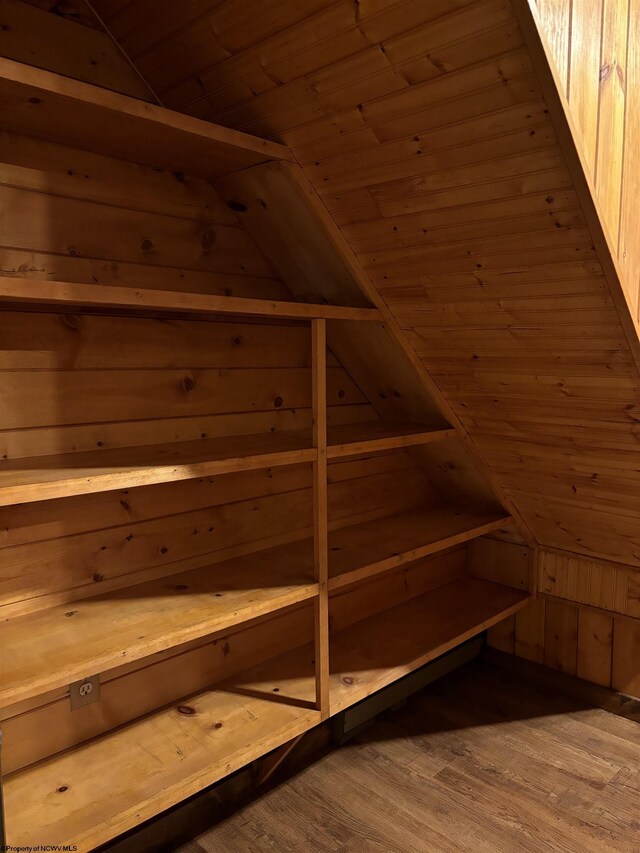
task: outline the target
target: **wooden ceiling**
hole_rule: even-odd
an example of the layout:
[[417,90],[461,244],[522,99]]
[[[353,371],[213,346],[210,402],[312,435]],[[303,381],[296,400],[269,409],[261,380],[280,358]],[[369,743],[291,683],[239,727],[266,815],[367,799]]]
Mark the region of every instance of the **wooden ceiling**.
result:
[[567,143],[553,93],[543,96],[548,79],[523,0],[301,0],[192,0],[179,4],[149,0],[99,0],[93,5],[146,81],[166,107],[287,144],[422,361],[540,544],[640,566],[639,370],[625,304],[571,142]]

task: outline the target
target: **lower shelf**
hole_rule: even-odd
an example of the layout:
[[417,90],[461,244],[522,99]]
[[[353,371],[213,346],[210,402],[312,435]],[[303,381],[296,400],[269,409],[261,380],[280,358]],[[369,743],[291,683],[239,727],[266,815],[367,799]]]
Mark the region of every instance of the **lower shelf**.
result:
[[[321,720],[312,705],[315,698],[313,646],[307,646],[265,663],[174,706],[159,711],[66,752],[7,776],[4,785],[8,843],[18,846],[41,844],[44,831],[49,844],[76,844],[79,851],[88,851],[200,790],[317,724]],[[331,640],[331,712],[335,714],[524,607],[531,597],[525,592],[467,577],[364,620],[336,633]]]
[[531,600],[530,594],[514,588],[466,577],[350,626],[339,632],[332,647],[331,673],[331,714],[337,713],[441,655],[525,607]]
[[186,704],[165,709],[6,778],[4,792],[8,844],[24,848],[41,844],[76,845],[77,851],[89,851],[240,768],[316,725],[320,720],[319,712],[263,698],[240,696],[221,687],[188,698]]
[[[330,711],[334,714],[370,695],[525,607],[532,599],[528,592],[470,577],[465,577],[353,624],[332,635],[330,646]],[[314,696],[313,663],[314,648],[310,645],[251,669],[236,681],[236,687],[258,695],[276,695],[280,698],[298,702],[311,702]]]

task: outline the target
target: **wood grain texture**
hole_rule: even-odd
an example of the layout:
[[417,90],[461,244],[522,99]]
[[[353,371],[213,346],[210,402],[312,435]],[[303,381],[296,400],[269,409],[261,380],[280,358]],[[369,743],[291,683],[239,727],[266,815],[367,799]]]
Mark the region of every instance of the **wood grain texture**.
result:
[[[180,705],[164,709],[76,749],[12,774],[5,783],[5,801],[13,819],[10,830],[14,838],[27,838],[42,818],[42,809],[51,809],[51,816],[45,818],[48,829],[60,840],[72,834],[83,852],[139,822],[142,814],[148,817],[313,726],[319,719],[319,713],[310,710],[316,694],[312,648],[303,648],[243,672],[198,695],[186,698]],[[529,598],[528,594],[471,578],[451,584],[335,633],[332,638],[331,675],[331,713],[338,712],[523,607]],[[97,825],[94,819],[95,785],[99,783],[112,793],[104,798],[104,817]],[[135,780],[113,759],[114,753],[136,767]],[[59,807],[59,795],[70,793],[63,813]],[[377,640],[381,633],[390,638],[384,647]],[[90,767],[89,777],[80,775]],[[99,779],[92,775],[100,767]]]
[[2,55],[9,58],[148,101],[153,99],[148,88],[110,37],[102,30],[84,2],[67,2],[53,9],[51,3],[33,4],[19,0],[3,0],[0,4],[0,26],[2,33]]
[[[636,414],[640,379],[625,304],[592,210],[585,181],[573,178],[577,165],[555,111],[552,117],[533,69],[529,41],[514,15],[523,5],[486,1],[362,8],[319,1],[303,15],[277,3],[271,22],[260,16],[250,38],[210,3],[180,17],[182,47],[168,47],[168,35],[176,24],[166,15],[155,33],[140,34],[130,23],[143,13],[141,0],[110,19],[116,36],[168,105],[186,112],[288,143],[324,209],[339,227],[365,275],[484,460],[500,488],[539,544],[640,567]],[[623,12],[603,0],[590,16],[586,4],[576,4],[571,16],[563,4],[543,3],[540,14],[551,16],[557,55],[569,49],[569,29],[575,29],[576,49],[564,64],[576,83],[574,107],[595,146],[587,154],[597,181],[599,127],[617,147],[620,142],[622,35]],[[621,158],[608,158],[604,141],[599,154],[601,187],[625,184]],[[601,41],[612,74],[601,74]],[[258,8],[251,0],[241,5],[249,18]],[[225,20],[217,36],[204,23]],[[637,226],[620,215],[629,235]],[[261,80],[259,92],[247,82]],[[418,46],[429,44],[427,59]]]
[[[144,660],[121,664],[101,674],[100,701],[71,711],[66,686],[0,710],[4,735],[3,768],[8,773],[103,734],[107,731],[208,687],[212,684],[314,640],[314,606],[309,602],[257,621],[240,625],[221,636],[205,637],[147,656]],[[376,579],[365,587],[352,587],[333,594],[330,603],[330,620],[336,631],[445,585],[466,578],[466,549],[459,547],[445,553],[422,559]],[[311,541],[307,540],[301,555],[311,555]],[[157,636],[163,633],[163,625],[156,625]],[[251,555],[245,564],[260,559]]]
[[3,128],[28,135],[44,138],[173,171],[189,171],[202,177],[218,176],[271,159],[291,159],[287,147],[248,134],[210,125],[161,107],[8,59],[0,60],[0,99],[3,109]]
[[178,853],[268,851],[275,845],[288,850],[314,849],[322,853],[380,853],[410,850],[420,853],[443,853],[554,849],[577,853],[582,851],[632,853],[636,848],[637,765],[640,759],[636,721],[622,719],[518,674],[511,675],[485,663],[475,663],[415,696],[403,708],[385,714],[348,744],[303,768],[296,762],[277,779],[278,784],[235,807],[212,811],[211,800],[204,800],[195,813],[201,817],[195,830],[193,812],[185,809],[114,847],[114,853],[132,853],[158,839],[172,843]]
[[635,0],[602,0],[587,3],[568,0],[536,0],[540,24],[552,49],[560,80],[579,134],[578,142],[592,171],[593,183],[608,232],[619,261],[626,296],[634,318],[639,321],[640,281],[639,277],[640,241],[638,237],[637,192],[637,155],[640,126],[637,107],[640,96],[640,85],[638,56],[639,12]]
[[[104,672],[198,638],[221,633],[240,624],[311,598],[318,592],[313,579],[312,552],[308,539],[293,543],[137,586],[44,611],[36,617],[32,615],[2,623],[0,630],[0,665],[3,674],[0,703],[3,707],[34,697],[81,679],[89,673]],[[47,650],[54,642],[58,653],[53,665],[48,661]]]
[[[586,681],[637,696],[640,659],[634,645],[640,618],[638,607],[640,599],[640,575],[636,568],[595,560],[588,560],[577,554],[539,549],[534,560],[538,577],[538,599],[515,616],[515,643],[510,639],[507,623],[489,632],[488,641],[492,647],[559,670],[575,674]],[[506,543],[497,543],[504,549]]]

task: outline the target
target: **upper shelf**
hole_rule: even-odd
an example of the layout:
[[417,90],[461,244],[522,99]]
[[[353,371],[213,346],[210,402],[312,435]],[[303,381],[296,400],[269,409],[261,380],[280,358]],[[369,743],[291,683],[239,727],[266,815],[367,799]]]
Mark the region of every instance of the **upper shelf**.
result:
[[364,321],[381,321],[379,309],[277,301],[273,300],[223,296],[207,294],[55,281],[45,281],[7,276],[0,276],[0,302],[49,305],[66,309],[114,309],[138,312],[165,311],[206,315],[227,314],[284,319],[305,320],[318,319]]
[[400,423],[392,421],[374,421],[365,423],[329,425],[327,455],[329,459],[334,459],[368,453],[372,453],[421,445],[456,437],[457,433],[455,429],[450,427],[430,427],[425,425]]
[[317,457],[317,451],[311,447],[311,435],[306,429],[261,434],[239,435],[147,446],[105,449],[10,460],[0,462],[0,506],[10,505],[188,479],[240,471],[311,462]]
[[482,511],[461,507],[444,505],[385,517],[335,530],[329,533],[329,588],[333,590],[361,581],[411,562],[492,532],[510,523],[511,517],[504,512]]
[[[11,505],[197,478],[221,474],[312,462],[317,458],[317,451],[312,445],[311,430],[300,429],[202,439],[161,444],[102,449],[5,460],[0,461],[0,507]],[[455,430],[383,423],[332,425],[329,430],[328,458],[337,458],[447,439]]]
[[11,60],[2,58],[0,62],[0,125],[4,129],[73,146],[163,169],[205,178],[215,178],[271,160],[293,160],[292,154],[286,146],[213,124],[152,104]]

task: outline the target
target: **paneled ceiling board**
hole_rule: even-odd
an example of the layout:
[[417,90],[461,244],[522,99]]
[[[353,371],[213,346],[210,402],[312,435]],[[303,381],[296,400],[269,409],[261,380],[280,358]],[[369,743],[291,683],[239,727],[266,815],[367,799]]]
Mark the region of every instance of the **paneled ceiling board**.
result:
[[126,51],[167,107],[287,144],[422,361],[540,543],[640,566],[639,374],[609,262],[566,149],[560,146],[515,10],[526,13],[526,0],[311,0],[295,4],[280,0],[202,0],[159,8],[150,0],[114,4],[101,0],[94,4]]

